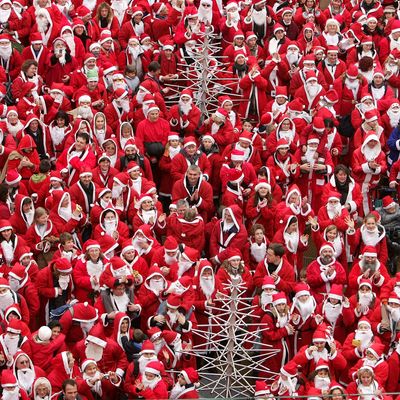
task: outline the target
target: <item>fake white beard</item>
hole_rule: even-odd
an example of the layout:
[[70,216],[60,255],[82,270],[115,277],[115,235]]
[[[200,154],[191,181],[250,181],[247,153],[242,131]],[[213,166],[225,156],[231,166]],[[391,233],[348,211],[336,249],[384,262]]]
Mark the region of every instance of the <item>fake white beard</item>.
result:
[[229,222],[229,223],[225,221],[223,223],[223,230],[224,232],[228,232],[234,225],[234,222]]
[[389,306],[387,306],[388,311],[389,310],[391,318],[397,323],[400,319],[400,308],[393,308]]
[[82,4],[82,5],[87,7],[90,11],[93,11],[96,5],[97,0],[84,0]]
[[347,88],[354,91],[354,90],[358,90],[359,86],[359,80],[357,79],[353,81],[350,81],[347,77],[345,80],[345,84]]
[[23,368],[25,369],[18,370],[17,373],[17,378],[19,386],[23,389],[29,394],[31,393],[33,383],[36,377],[35,372],[33,369],[27,368]]
[[104,349],[100,346],[90,342],[89,341],[86,345],[85,352],[86,358],[90,359],[94,359],[97,362],[101,360],[103,356],[103,351]]
[[0,9],[0,23],[4,23],[7,22],[10,16],[12,10],[11,8],[7,10]]
[[361,342],[361,349],[364,350],[369,347],[372,337],[373,339],[373,334],[372,330],[364,331],[355,330],[355,334],[354,339],[356,340],[360,340]]
[[316,363],[321,359],[328,361],[329,354],[326,348],[325,348],[321,351],[315,351],[312,353],[315,364]]
[[9,284],[12,291],[17,292],[19,290],[20,286],[20,281],[17,279],[13,278],[9,276]]
[[172,389],[170,393],[170,395],[169,399],[173,400],[179,398],[180,394],[185,390],[185,385],[180,385],[179,382],[177,382]]
[[45,397],[40,397],[39,395],[35,395],[34,398],[34,400],[50,400],[50,399],[49,395],[43,396]]
[[272,294],[266,293],[264,290],[261,294],[260,299],[261,305],[264,306],[263,309],[267,305],[272,303]]
[[64,33],[62,36],[62,37],[66,42],[70,51],[71,54],[74,58],[75,54],[75,43],[73,34],[69,33]]
[[178,312],[176,311],[177,312],[172,312],[168,310],[167,313],[167,315],[169,318],[171,326],[173,326],[176,322],[178,318]]
[[213,276],[206,276],[208,277],[201,276],[199,281],[201,290],[202,290],[204,294],[207,299],[210,299],[215,289],[215,280]]
[[[101,397],[102,395],[102,387],[101,380],[97,380],[93,386],[91,387],[91,391],[93,391],[96,393]],[[82,376],[84,380],[93,379],[99,379],[101,376],[101,372],[97,370],[94,375],[90,376],[88,374],[84,373],[83,372]]]
[[327,206],[327,212],[330,219],[333,219],[337,213],[339,216],[341,213],[342,207],[340,203],[337,204],[333,206],[329,204]]
[[24,125],[18,120],[17,124],[14,125],[10,124],[7,120],[7,129],[10,134],[15,138],[18,132],[22,129],[23,129]]
[[213,122],[211,126],[211,132],[212,134],[216,134],[219,131],[220,127],[219,125],[214,122]]
[[14,304],[14,299],[10,290],[9,289],[6,293],[0,296],[0,310],[5,311],[5,309]]
[[379,88],[374,88],[372,85],[371,87],[371,91],[373,96],[375,100],[379,100],[382,99],[385,94],[385,86],[383,86]]
[[179,153],[181,149],[178,145],[178,147],[174,147],[170,146],[169,149],[169,156],[172,160],[178,153],[179,155]]
[[324,309],[324,313],[327,320],[332,324],[336,323],[337,320],[342,311],[342,305],[339,303],[335,305],[331,304],[328,300],[325,304]]
[[149,362],[158,360],[157,359],[157,355],[153,355],[151,358],[145,358],[142,354],[138,360],[139,366],[139,370],[140,374],[144,374],[145,368]]
[[305,319],[314,312],[315,308],[315,304],[314,300],[311,296],[305,301],[307,302],[303,302],[303,303],[298,300],[297,302],[297,306],[303,319]]
[[112,188],[112,198],[115,199],[119,198],[121,196],[123,189],[123,187],[119,185],[115,185],[115,183]]
[[139,56],[139,55],[143,53],[142,49],[141,49],[140,45],[133,46],[129,45],[127,50],[130,55],[132,55],[133,59],[136,60]]
[[266,244],[267,243],[263,242],[260,244],[253,242],[250,246],[250,252],[254,259],[258,262],[262,261],[264,258],[265,257],[267,248],[266,249]]
[[90,119],[90,121],[93,117],[93,113],[90,107],[91,106],[79,106],[77,112],[78,115],[82,117],[80,118],[86,119]]
[[307,149],[305,155],[305,157],[308,163],[310,163],[312,166],[315,162],[315,158],[314,158],[316,151],[316,149],[310,148],[307,144]]
[[185,115],[188,115],[192,108],[192,103],[191,101],[187,102],[186,103],[180,100],[179,99],[179,103],[178,101],[180,111]]
[[146,95],[146,92],[139,90],[136,95],[136,99],[138,103],[139,104],[143,104],[143,100],[145,95]]
[[66,63],[66,49],[63,48],[61,53],[61,57],[58,59],[60,64],[64,66]]
[[289,394],[293,394],[296,390],[296,388],[297,378],[295,378],[284,380],[281,378],[279,378],[278,383],[279,386],[289,391]]
[[290,129],[285,131],[283,130],[279,130],[279,138],[283,138],[287,140],[290,144],[294,138],[295,134],[295,131],[291,129]]
[[164,339],[162,339],[158,341],[153,343],[156,354],[160,354],[159,353],[161,350],[165,345],[166,344]]
[[[119,100],[121,101],[117,101],[117,105],[122,108],[123,112],[124,112],[128,113],[130,109],[129,102],[129,100],[122,100],[124,101]],[[123,87],[124,89],[126,84],[124,82]]]
[[157,296],[159,296],[160,292],[164,290],[165,288],[165,283],[163,279],[158,280],[150,279],[149,286],[151,291]]
[[18,386],[11,390],[3,390],[2,396],[2,400],[18,400],[19,398],[19,392],[20,390]]
[[117,220],[108,220],[103,222],[104,228],[106,233],[110,236],[116,231],[118,225],[116,221]]
[[212,7],[205,8],[200,4],[199,8],[198,9],[198,18],[199,22],[207,23],[211,24],[213,15]]
[[50,133],[53,144],[56,146],[60,144],[61,144],[64,139],[65,133],[65,128],[63,127],[61,128],[57,126],[52,126],[54,127],[50,127]]
[[284,236],[285,243],[288,250],[292,253],[296,253],[297,251],[299,240],[299,233],[297,232],[298,231],[290,233],[284,232],[283,236]]
[[235,146],[236,149],[240,151],[243,151],[244,153],[245,160],[248,160],[250,153],[250,147],[245,148],[240,145],[240,143],[237,143]]
[[375,246],[379,241],[379,231],[377,227],[375,227],[375,229],[371,231],[366,229],[365,226],[361,228],[361,234],[363,242],[368,246]]
[[94,326],[95,322],[80,322],[80,326],[83,332],[85,337],[86,337],[92,328]]
[[178,277],[181,277],[184,273],[190,269],[193,264],[193,262],[189,261],[179,261],[178,264],[179,265],[178,272]]
[[143,21],[140,21],[137,25],[135,22],[134,29],[134,30],[136,34],[136,36],[141,36],[144,32],[144,25]]
[[314,381],[314,385],[316,389],[324,390],[328,390],[329,388],[330,382],[331,382],[329,377],[323,377],[315,376]]
[[[277,327],[282,328],[286,326],[289,320],[289,313],[287,313],[283,315],[278,312],[277,313]],[[263,308],[265,312],[265,308],[263,306]]]
[[284,104],[280,105],[275,101],[272,103],[272,107],[271,109],[273,113],[273,114],[277,114],[279,112],[284,114],[287,109],[287,104],[289,103],[285,102]]
[[394,111],[389,109],[387,112],[387,114],[389,117],[391,127],[394,128],[398,125],[400,118],[400,111],[394,112]]
[[141,212],[143,220],[145,224],[150,224],[150,220],[152,220],[153,225],[156,221],[157,215],[157,211],[155,210],[150,210],[146,211],[142,210]]
[[171,292],[176,294],[179,295],[183,294],[187,289],[188,288],[183,287],[181,283],[178,281],[174,281],[176,282],[171,283],[170,288]]
[[11,57],[12,51],[12,49],[11,44],[7,46],[0,46],[0,57],[5,60],[7,60]]
[[149,389],[153,390],[161,379],[162,379],[161,376],[156,376],[154,379],[150,380],[144,375],[146,374],[142,374],[142,384],[143,384],[145,388],[149,388]]
[[130,302],[129,296],[128,296],[125,291],[121,296],[117,296],[113,295],[113,298],[117,306],[119,312],[120,311],[125,312],[127,311],[127,307]]
[[368,162],[369,161],[376,160],[376,159],[379,155],[381,151],[381,147],[378,143],[374,148],[370,149],[367,145],[362,147],[361,151]]
[[50,25],[48,20],[44,18],[41,18],[37,17],[36,20],[38,32],[43,33],[45,33]]
[[374,297],[372,292],[367,293],[363,293],[359,292],[358,294],[359,300],[360,305],[365,307],[369,307]]
[[64,219],[64,220],[68,222],[71,218],[72,216],[72,212],[71,203],[69,206],[65,207],[60,207],[59,209],[59,213],[60,217]]
[[258,26],[262,26],[266,25],[267,13],[266,9],[264,6],[261,10],[257,11],[257,10],[253,8],[252,13],[252,19],[255,25],[256,24]]
[[89,259],[86,263],[86,267],[88,274],[90,277],[95,276],[98,278],[100,278],[100,276],[103,271],[103,264],[100,260],[96,263],[90,260]]
[[14,258],[14,250],[11,240],[10,242],[4,241],[1,242],[1,247],[3,255],[7,264],[10,264],[11,262]]
[[286,55],[286,58],[290,66],[293,64],[297,63],[299,60],[299,53],[297,52],[291,52]]
[[314,97],[318,94],[320,88],[318,84],[316,85],[312,85],[306,84],[306,90],[310,96],[311,97],[313,98]]
[[124,14],[128,7],[128,2],[127,2],[124,0],[113,0],[111,3],[111,9],[115,11],[118,14]]
[[4,342],[7,348],[9,354],[13,357],[19,349],[18,344],[20,337],[18,336],[10,336],[7,332],[4,336]]
[[60,275],[58,279],[58,281],[59,285],[62,290],[66,290],[68,287],[70,280],[70,275]]
[[239,11],[237,11],[233,13],[231,12],[227,12],[230,14],[231,18],[231,23],[234,27],[238,27],[237,26],[240,20],[240,16]]
[[177,256],[169,256],[169,255],[165,253],[164,255],[164,259],[167,265],[170,265],[176,262],[177,262]]
[[95,129],[94,132],[97,139],[100,145],[100,147],[103,143],[105,139],[105,129]]
[[361,110],[363,113],[367,113],[366,112],[371,110],[375,108],[374,105],[375,104],[367,105],[363,103],[361,103]]
[[398,66],[395,64],[392,65],[388,63],[385,66],[385,70],[392,73],[393,75],[397,75],[398,71]]
[[396,295],[400,297],[400,286],[396,285],[394,287],[394,291],[396,294]]
[[363,362],[363,366],[369,366],[373,368],[374,367],[375,367],[377,360],[370,360],[366,358],[365,358]]

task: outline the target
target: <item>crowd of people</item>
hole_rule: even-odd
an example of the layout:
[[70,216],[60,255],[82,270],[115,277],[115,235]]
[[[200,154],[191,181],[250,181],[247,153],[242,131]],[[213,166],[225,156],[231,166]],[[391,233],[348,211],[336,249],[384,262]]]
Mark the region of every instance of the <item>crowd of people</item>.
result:
[[[240,287],[245,302],[254,306],[245,321],[258,338],[256,348],[278,350],[277,355],[264,361],[254,385],[255,399],[304,396],[310,399],[398,400],[400,391],[400,273],[396,275],[400,252],[400,157],[400,13],[397,2],[372,0],[331,0],[323,10],[316,0],[194,0],[112,0],[106,3],[93,0],[0,0],[0,383],[2,400],[199,399],[199,368],[207,364],[200,354],[217,345],[206,336],[225,327],[209,323],[236,284]],[[208,109],[199,110],[199,95],[193,83],[207,75]],[[206,47],[214,49],[200,69],[197,59]]]

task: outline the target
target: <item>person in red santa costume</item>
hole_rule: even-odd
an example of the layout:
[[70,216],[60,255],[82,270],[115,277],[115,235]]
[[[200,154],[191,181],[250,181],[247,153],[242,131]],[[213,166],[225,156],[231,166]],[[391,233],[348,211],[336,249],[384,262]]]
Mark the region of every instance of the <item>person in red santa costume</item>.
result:
[[353,326],[355,316],[349,300],[343,294],[343,285],[333,284],[332,285],[323,302],[318,304],[316,311],[319,315],[323,316],[325,321],[329,328],[331,327],[332,331],[332,335],[334,339],[341,343],[345,340],[347,329]]
[[378,185],[381,175],[386,173],[387,165],[385,155],[382,151],[378,136],[376,135],[374,131],[367,132],[367,134],[361,147],[354,151],[352,159],[352,168],[354,180],[359,183],[362,189],[363,199],[363,206],[364,214],[367,215],[371,207],[372,196],[367,194]]
[[73,354],[69,351],[63,351],[55,356],[53,360],[52,369],[48,376],[48,380],[50,381],[53,393],[60,392],[62,389],[62,383],[67,379],[75,379],[81,377],[81,373],[79,367],[75,361]]
[[323,317],[315,314],[316,304],[315,298],[310,293],[310,287],[305,283],[298,283],[295,287],[295,296],[294,296],[290,312],[295,315],[292,318],[293,325],[295,326],[296,330],[294,337],[294,355],[303,346],[311,343],[313,333],[318,324],[322,322]]
[[236,248],[243,248],[247,240],[247,233],[245,227],[242,222],[242,214],[241,209],[236,205],[225,208],[222,212],[222,218],[215,224],[210,237],[210,246],[209,250],[211,258],[210,262],[217,264],[221,263],[219,256],[223,251],[229,247]]
[[361,251],[362,256],[359,262],[355,262],[349,275],[348,285],[348,290],[349,294],[355,294],[362,279],[368,279],[372,285],[372,289],[379,298],[381,288],[384,284],[388,283],[390,279],[385,264],[378,260],[376,247],[369,245],[365,245]]
[[199,150],[195,138],[192,136],[186,136],[183,142],[183,147],[177,155],[173,159],[171,163],[171,174],[175,183],[179,179],[183,178],[188,169],[188,166],[193,165],[198,165],[203,175],[204,179],[208,180],[210,175],[211,169],[210,163],[207,156],[203,152]]
[[128,92],[122,88],[119,88],[114,91],[113,96],[113,100],[105,106],[104,112],[108,125],[114,130],[112,131],[117,131],[118,127],[121,122],[127,121],[130,117],[131,108],[129,102],[128,96]]
[[262,345],[267,345],[271,346],[275,349],[279,349],[279,353],[263,365],[269,369],[261,372],[260,376],[265,377],[271,376],[271,373],[278,373],[283,366],[289,362],[292,352],[292,345],[290,340],[290,336],[294,335],[295,329],[291,322],[291,316],[290,309],[287,303],[286,293],[280,292],[272,295],[272,302],[262,318],[260,323],[261,331],[261,337]]
[[168,234],[166,238],[163,246],[161,246],[154,251],[153,256],[151,260],[151,265],[155,265],[160,266],[161,270],[164,272],[166,277],[169,273],[170,267],[180,259],[181,255],[184,250],[183,246],[179,246],[177,240],[172,236]]
[[177,132],[182,136],[192,136],[198,127],[200,119],[200,111],[198,107],[192,104],[193,100],[193,92],[189,89],[184,89],[180,95],[179,102],[171,107],[169,111],[169,117],[168,119],[171,126],[171,129]]
[[295,396],[302,395],[306,393],[305,384],[305,379],[303,375],[298,373],[298,367],[292,363],[288,363],[280,369],[279,377],[270,385],[270,390],[273,395],[280,396]]
[[338,56],[339,48],[335,45],[327,45],[326,57],[318,66],[318,70],[323,74],[324,74],[325,80],[328,85],[332,86],[334,82],[337,78],[341,77],[346,70],[346,66],[345,62],[339,59]]
[[306,274],[306,278],[308,283],[312,289],[312,293],[319,304],[323,299],[322,293],[329,293],[333,284],[341,285],[346,283],[346,272],[341,264],[337,262],[334,256],[334,248],[330,243],[326,243],[319,248],[319,257],[308,265]]
[[128,239],[129,235],[129,228],[124,222],[120,221],[118,214],[113,208],[107,208],[101,212],[99,219],[99,224],[94,227],[93,237],[98,237],[108,235],[114,238],[120,245]]
[[341,194],[338,192],[332,191],[325,197],[326,205],[321,207],[318,212],[318,223],[321,230],[325,230],[329,225],[335,225],[340,232],[343,233],[348,229],[347,223],[346,222],[349,217],[349,213],[347,209],[342,207],[340,202],[341,198]]
[[[9,271],[9,267],[18,259],[16,257],[18,253],[17,246],[26,246],[26,243],[22,235],[16,235],[13,231],[13,227],[8,220],[0,220],[0,256],[3,264],[0,268],[0,272],[3,272],[3,277],[7,277]],[[25,230],[26,233],[26,227]]]
[[1,399],[4,400],[29,400],[30,398],[26,392],[26,391],[21,388],[20,387],[15,376],[11,370],[3,370],[1,374],[1,384],[3,391]]
[[386,139],[384,134],[384,130],[380,119],[380,115],[377,109],[373,109],[365,112],[364,115],[363,122],[354,134],[352,142],[350,142],[350,149],[349,151],[353,150],[352,147],[353,145],[355,149],[360,148],[369,132],[372,131],[377,135],[381,144],[382,148],[384,148],[386,144]]
[[147,398],[167,399],[168,395],[167,386],[162,377],[162,372],[164,371],[164,367],[162,363],[158,361],[152,361],[148,363],[143,374],[140,376],[135,385],[135,395]]
[[0,35],[0,64],[4,69],[9,76],[12,81],[16,79],[20,71],[21,66],[23,61],[21,55],[17,50],[12,48],[11,42],[8,35],[4,33]]
[[325,94],[325,89],[318,82],[317,76],[314,71],[306,71],[306,77],[305,84],[297,89],[295,93],[295,97],[303,101],[303,104],[305,104],[305,111],[310,112],[315,109],[322,96],[326,95]]
[[[362,278],[359,283],[358,287],[358,291],[349,298],[350,303],[355,315],[355,321],[358,321],[364,317],[371,319],[373,313],[376,307],[378,307],[380,303],[379,297],[373,292],[372,287],[372,283],[370,279]],[[386,300],[391,292],[391,291],[389,291],[385,296]]]
[[184,369],[179,372],[177,380],[175,384],[171,390],[169,399],[199,399],[199,394],[197,389],[200,385],[199,376],[196,370],[192,366]]

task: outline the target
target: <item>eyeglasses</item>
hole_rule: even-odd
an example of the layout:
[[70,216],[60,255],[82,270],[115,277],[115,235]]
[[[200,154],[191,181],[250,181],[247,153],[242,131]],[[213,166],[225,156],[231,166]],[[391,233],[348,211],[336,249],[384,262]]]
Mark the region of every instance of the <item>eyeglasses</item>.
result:
[[209,4],[201,4],[201,6],[207,8],[211,7],[211,5]]

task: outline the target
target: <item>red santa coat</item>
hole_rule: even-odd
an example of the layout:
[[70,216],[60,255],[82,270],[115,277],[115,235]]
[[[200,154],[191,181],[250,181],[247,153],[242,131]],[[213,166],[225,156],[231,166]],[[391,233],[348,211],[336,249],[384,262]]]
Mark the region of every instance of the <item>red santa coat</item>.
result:
[[71,198],[72,202],[80,205],[86,214],[90,213],[91,206],[95,203],[96,199],[96,192],[98,188],[96,184],[92,182],[91,185],[93,189],[93,198],[91,199],[89,198],[84,190],[80,181],[78,181],[70,187],[69,191]]
[[5,69],[6,73],[10,76],[11,80],[12,81],[16,79],[20,72],[21,66],[23,61],[21,55],[16,49],[12,49],[12,52],[10,58],[6,61],[2,60],[0,63],[3,68]]
[[118,169],[114,168],[115,167],[110,167],[105,175],[104,175],[99,166],[96,167],[96,168],[92,170],[92,181],[96,184],[97,184],[99,188],[107,187],[111,189],[113,184],[113,177],[115,176],[119,173]]
[[42,251],[37,247],[40,242],[44,240],[48,236],[54,236],[58,237],[59,233],[50,219],[49,219],[45,230],[43,234],[40,233],[38,229],[36,224],[34,223],[29,227],[26,234],[25,239],[32,252],[36,255],[40,254]]
[[186,115],[180,112],[178,103],[170,107],[168,120],[171,126],[171,130],[183,133],[185,137],[186,136],[194,135],[195,131],[198,127],[200,119],[201,114],[199,108],[194,105],[192,107],[188,114]]
[[[244,265],[244,270],[242,274],[240,276],[241,283],[246,289],[244,296],[247,297],[251,297],[254,287],[252,279],[252,276],[248,267]],[[222,287],[223,286],[232,282],[232,278],[228,272],[225,268],[219,268],[219,269],[216,275],[221,283]]]
[[54,54],[49,52],[47,60],[47,67],[46,82],[50,87],[54,82],[58,83],[62,83],[62,80],[65,75],[70,76],[79,66],[77,61],[73,56],[70,62],[66,62],[64,66],[58,61],[54,64],[52,64],[52,58]]
[[111,103],[107,104],[105,108],[104,109],[104,113],[106,117],[107,123],[113,130],[115,132],[116,132],[120,124],[120,123],[128,121],[131,117],[131,112],[119,111],[119,110],[114,100]]
[[207,134],[211,134],[215,141],[219,147],[222,153],[225,147],[233,143],[235,139],[232,123],[228,120],[227,120],[221,125],[219,127],[215,125],[211,119],[208,119],[204,121],[199,133],[202,135]]
[[40,302],[36,285],[36,283],[33,283],[30,278],[28,272],[25,278],[20,282],[20,286],[17,293],[24,299],[29,299],[26,303],[28,307],[29,311],[30,319],[29,326],[31,327],[35,326],[35,325],[40,307]]
[[205,230],[204,221],[202,217],[198,216],[192,221],[187,221],[176,214],[171,214],[167,222],[168,226],[168,233],[174,236],[178,243],[182,243],[189,247],[194,248],[201,252],[204,248],[205,244],[204,228]]
[[[294,270],[292,265],[288,261],[286,257],[282,257],[280,262],[274,272],[278,277],[275,283],[277,291],[282,291],[288,294],[292,292],[296,283]],[[266,257],[264,260],[260,262],[257,266],[253,277],[253,281],[254,285],[258,288],[262,287],[264,277],[272,275],[269,271]]]
[[345,84],[345,80],[343,77],[339,77],[334,81],[333,85],[333,89],[335,89],[338,94],[339,101],[335,104],[335,108],[337,116],[345,116],[351,114],[355,106],[355,104],[360,102],[361,98],[361,94],[367,84],[366,78],[358,78],[359,84],[358,90],[357,90],[355,95],[352,90],[348,88]]
[[[335,261],[326,266],[322,265],[318,256],[318,258],[310,263],[307,268],[307,282],[310,286],[315,299],[317,303],[322,302],[324,293],[329,293],[332,284],[338,284],[342,285],[346,283],[346,272],[343,267],[339,262]],[[330,267],[335,270],[332,275],[328,277],[324,271]]]
[[[199,193],[199,197],[196,203],[194,204],[203,218],[203,220],[208,221],[210,213],[213,209],[213,194],[211,185],[207,182],[203,180],[200,175],[199,181],[197,187]],[[191,196],[187,188],[186,178],[182,178],[175,182],[172,191],[172,201],[175,202],[181,199],[189,199],[189,203],[191,204],[190,197]]]
[[319,209],[318,214],[318,222],[319,224],[321,229],[323,230],[329,225],[333,225],[337,226],[338,230],[344,233],[347,229],[348,227],[345,221],[349,216],[349,212],[344,207],[341,211],[339,216],[333,216],[333,218],[330,217],[328,213],[327,206],[324,206]]
[[336,63],[335,67],[332,68],[332,67],[328,65],[328,61],[329,60],[325,59],[318,64],[318,69],[324,76],[325,80],[328,85],[333,85],[334,81],[342,75],[347,70],[347,66],[346,65],[342,60],[338,59]]
[[142,154],[146,154],[146,152],[144,144],[150,142],[159,142],[165,147],[168,140],[168,137],[170,130],[169,124],[167,120],[160,118],[155,122],[151,122],[147,119],[140,122],[137,127],[136,134],[136,144]]
[[270,241],[273,236],[273,225],[269,222],[273,219],[275,212],[275,207],[276,203],[274,199],[272,202],[266,206],[260,208],[259,204],[261,200],[256,198],[257,194],[253,193],[248,200],[246,204],[246,216],[250,219],[249,226],[253,226],[255,224],[261,224],[265,230],[265,234]]
[[316,108],[320,99],[324,96],[326,92],[322,85],[319,85],[319,90],[315,97],[311,97],[308,93],[305,88],[305,86],[301,86],[300,88],[296,90],[295,94],[295,98],[298,98],[305,106],[304,110],[310,112]]
[[171,175],[174,182],[178,181],[180,179],[184,178],[188,168],[191,165],[198,165],[204,177],[208,179],[211,173],[211,166],[209,161],[206,155],[202,152],[198,150],[192,163],[185,155],[185,151],[181,150],[172,160],[171,165]]
[[254,77],[248,74],[240,80],[239,85],[241,90],[243,91],[242,96],[242,100],[239,106],[239,114],[246,118],[249,116],[250,108],[250,101],[254,95],[255,96],[256,114],[261,119],[262,110],[266,107],[267,101],[266,92],[268,85],[268,81],[259,74]]
[[64,351],[56,355],[53,359],[52,369],[47,377],[51,384],[53,393],[58,392],[62,390],[62,383],[67,379],[73,379],[80,378],[81,374],[78,365],[75,364],[71,372],[68,367],[68,362],[67,351]]
[[[389,376],[388,374],[389,370],[388,363],[382,358],[380,358],[377,362],[372,368],[373,368],[375,380],[382,386],[385,387],[387,381]],[[364,364],[364,359],[360,359],[349,371],[349,375],[350,379],[355,379],[357,376],[357,372]]]
[[[297,89],[305,85],[306,81],[305,73],[303,69],[302,69],[297,72],[290,78],[289,87],[289,93],[292,97],[296,94]],[[316,75],[318,83],[326,90],[329,88],[328,84],[326,83],[325,76],[317,69],[314,71]]]

